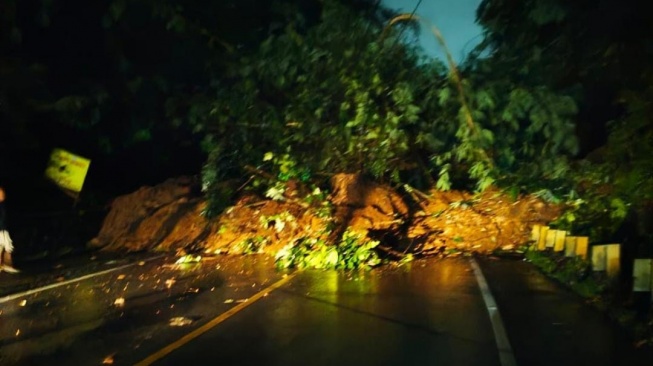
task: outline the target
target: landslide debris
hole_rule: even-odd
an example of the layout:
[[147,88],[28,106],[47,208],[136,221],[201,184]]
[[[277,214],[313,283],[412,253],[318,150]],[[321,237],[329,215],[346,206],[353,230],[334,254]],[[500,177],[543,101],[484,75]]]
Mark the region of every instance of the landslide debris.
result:
[[134,192],[115,199],[98,235],[88,244],[105,251],[137,252],[141,251],[192,252],[236,254],[259,252],[273,254],[285,245],[303,237],[334,237],[348,229],[366,235],[371,239],[380,241],[379,248],[391,253],[433,254],[470,251],[487,254],[498,249],[520,247],[528,242],[532,225],[548,223],[559,215],[561,208],[530,195],[521,196],[513,199],[499,190],[488,190],[478,195],[460,191],[438,191],[420,192],[411,188],[399,190],[366,179],[357,174],[336,174],[331,179],[331,194],[322,205],[308,204],[299,198],[277,201],[246,193],[216,218],[208,219],[202,214],[207,203],[199,191],[199,181],[192,177],[181,177],[168,180],[158,185],[142,187]]

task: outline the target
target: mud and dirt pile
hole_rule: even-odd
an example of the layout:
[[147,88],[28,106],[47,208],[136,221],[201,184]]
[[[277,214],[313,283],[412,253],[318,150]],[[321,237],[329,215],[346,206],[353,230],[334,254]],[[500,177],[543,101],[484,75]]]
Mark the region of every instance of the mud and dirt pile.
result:
[[328,204],[311,204],[294,196],[284,201],[275,201],[251,195],[243,195],[233,206],[229,207],[219,216],[210,220],[201,215],[207,203],[200,193],[197,179],[185,177],[172,179],[153,187],[143,187],[135,192],[115,199],[98,235],[89,244],[107,251],[157,251],[219,253],[243,253],[264,252],[273,254],[283,246],[302,237],[323,237],[332,240],[347,229],[362,233],[381,242],[379,247],[389,252],[433,254],[461,251],[489,252],[497,249],[516,247],[527,243],[532,225],[548,223],[560,214],[560,208],[546,203],[535,197],[525,196],[512,199],[500,192],[491,190],[477,196],[467,192],[452,191],[446,192],[435,191],[421,192],[411,189],[399,191],[352,174],[338,174],[331,178],[331,194],[328,198]]

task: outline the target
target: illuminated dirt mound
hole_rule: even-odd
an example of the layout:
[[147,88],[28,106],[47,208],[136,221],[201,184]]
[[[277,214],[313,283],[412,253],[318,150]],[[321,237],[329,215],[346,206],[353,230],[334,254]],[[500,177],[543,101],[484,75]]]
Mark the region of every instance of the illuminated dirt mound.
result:
[[206,202],[199,192],[197,180],[187,177],[172,179],[153,187],[143,187],[135,192],[115,199],[98,235],[90,244],[108,251],[135,251],[154,250],[180,252],[238,253],[264,252],[273,254],[283,246],[301,237],[319,237],[334,239],[347,229],[363,233],[381,242],[380,248],[390,253],[412,253],[435,254],[453,250],[487,252],[510,246],[520,246],[528,241],[532,225],[551,221],[559,214],[559,208],[545,203],[533,196],[520,197],[515,200],[500,192],[489,190],[478,196],[465,192],[454,191],[444,192],[437,191],[421,192],[410,189],[401,193],[386,186],[371,182],[353,174],[338,174],[331,179],[331,193],[328,204],[311,204],[292,196],[283,201],[275,201],[246,194],[216,218],[209,220],[202,215]]

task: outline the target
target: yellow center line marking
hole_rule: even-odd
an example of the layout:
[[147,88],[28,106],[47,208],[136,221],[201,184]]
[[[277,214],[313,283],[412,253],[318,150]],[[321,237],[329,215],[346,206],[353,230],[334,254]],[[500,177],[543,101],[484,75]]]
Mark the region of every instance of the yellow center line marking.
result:
[[175,350],[179,348],[208,331],[222,322],[234,315],[263,297],[267,296],[271,292],[281,287],[293,278],[299,272],[295,272],[290,274],[249,298],[246,302],[242,302],[216,317],[207,323],[187,334],[176,341],[163,348],[134,365],[139,366],[143,366],[150,365],[166,356]]

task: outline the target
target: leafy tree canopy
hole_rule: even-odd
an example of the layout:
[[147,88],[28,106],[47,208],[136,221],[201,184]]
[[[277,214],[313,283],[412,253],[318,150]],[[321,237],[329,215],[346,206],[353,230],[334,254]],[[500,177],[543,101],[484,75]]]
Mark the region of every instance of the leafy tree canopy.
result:
[[[653,193],[653,180],[651,162],[651,139],[653,131],[650,96],[653,71],[653,24],[649,21],[644,3],[632,1],[623,2],[614,0],[590,1],[531,0],[525,1],[499,0],[484,0],[478,10],[478,21],[485,27],[485,39],[468,62],[469,71],[476,76],[485,72],[505,74],[518,83],[545,86],[557,95],[568,95],[579,107],[576,131],[580,141],[581,156],[587,156],[587,160],[574,162],[574,167],[565,177],[566,184],[559,184],[558,195],[563,193],[573,200],[573,213],[564,218],[567,225],[583,226],[595,240],[609,240],[631,209],[640,210],[651,204]],[[550,142],[554,143],[561,140],[553,134]]]
[[574,101],[567,96],[554,94],[545,86],[514,82],[509,75],[480,72],[481,67],[471,67],[463,72],[462,82],[455,72],[436,61],[428,62],[421,58],[419,51],[397,41],[403,32],[388,26],[389,22],[367,17],[335,3],[326,2],[319,24],[301,33],[291,21],[283,33],[267,38],[255,52],[240,57],[216,88],[216,97],[187,116],[192,125],[207,134],[205,145],[210,155],[204,171],[205,188],[219,196],[229,195],[223,184],[228,177],[245,177],[244,165],[263,167],[266,161],[273,163],[268,167],[283,180],[342,172],[362,172],[378,178],[398,182],[411,179],[426,182],[435,177],[439,188],[448,189],[454,184],[471,184],[482,190],[497,181],[513,182],[523,173],[529,179],[560,179],[566,168],[566,154],[575,152],[573,115],[577,111]]

